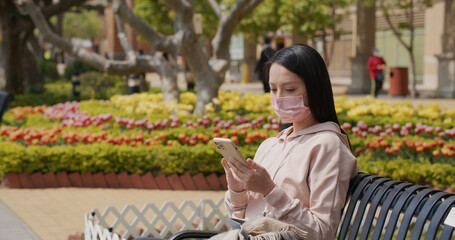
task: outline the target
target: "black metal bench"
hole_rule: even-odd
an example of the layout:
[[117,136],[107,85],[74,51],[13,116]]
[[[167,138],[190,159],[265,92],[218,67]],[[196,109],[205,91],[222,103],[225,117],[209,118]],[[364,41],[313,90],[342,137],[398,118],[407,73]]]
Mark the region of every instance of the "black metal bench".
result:
[[[391,179],[363,173],[359,173],[351,182],[345,207],[343,212],[336,239],[347,239],[352,240],[357,239],[361,240],[366,239],[396,239],[401,240],[408,239],[412,240],[423,239],[437,239],[446,240],[455,239],[454,226],[444,225],[444,220],[455,205],[455,195],[425,187],[403,182],[397,181]],[[176,233],[169,240],[177,240],[191,238],[209,238],[218,232],[190,230]]]

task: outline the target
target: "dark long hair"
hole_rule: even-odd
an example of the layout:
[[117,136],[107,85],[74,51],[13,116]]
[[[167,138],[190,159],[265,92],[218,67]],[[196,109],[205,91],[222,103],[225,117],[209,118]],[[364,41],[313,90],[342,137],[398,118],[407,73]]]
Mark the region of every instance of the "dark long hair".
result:
[[[335,107],[332,88],[330,79],[326,65],[322,57],[316,50],[309,46],[304,44],[298,44],[280,50],[274,53],[272,57],[268,61],[265,66],[265,74],[268,82],[271,65],[275,63],[279,64],[300,77],[306,86],[308,102],[308,106],[311,110],[312,114],[317,121],[321,123],[331,121],[336,123],[340,126],[336,112]],[[340,130],[345,134],[341,127]]]

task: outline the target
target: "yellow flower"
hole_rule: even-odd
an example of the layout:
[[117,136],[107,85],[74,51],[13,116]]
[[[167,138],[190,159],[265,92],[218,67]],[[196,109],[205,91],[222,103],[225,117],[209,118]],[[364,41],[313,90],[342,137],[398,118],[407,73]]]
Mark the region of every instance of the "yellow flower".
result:
[[209,104],[205,105],[205,111],[209,113],[211,113],[215,112],[214,108],[212,103],[207,103]]
[[217,98],[213,98],[212,101],[213,104],[217,105],[221,104],[220,100]]

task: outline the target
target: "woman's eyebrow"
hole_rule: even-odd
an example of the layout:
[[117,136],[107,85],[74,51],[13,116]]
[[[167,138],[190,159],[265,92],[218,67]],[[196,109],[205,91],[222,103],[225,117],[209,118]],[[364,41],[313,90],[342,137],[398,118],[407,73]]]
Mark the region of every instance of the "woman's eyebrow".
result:
[[284,86],[288,85],[297,84],[297,82],[293,81],[287,81],[289,82],[285,82],[281,85],[286,85]]
[[[297,84],[297,82],[295,81],[288,81],[281,84],[277,84],[280,85],[286,85]],[[270,85],[277,85],[273,82],[269,82]]]

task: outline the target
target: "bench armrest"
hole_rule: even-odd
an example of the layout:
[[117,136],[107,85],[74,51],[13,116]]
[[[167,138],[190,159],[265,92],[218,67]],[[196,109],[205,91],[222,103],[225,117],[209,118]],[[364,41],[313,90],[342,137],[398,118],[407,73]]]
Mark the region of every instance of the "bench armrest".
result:
[[217,231],[213,231],[195,230],[184,230],[186,231],[181,231],[171,236],[168,240],[177,240],[191,238],[196,238],[207,239],[221,232]]

